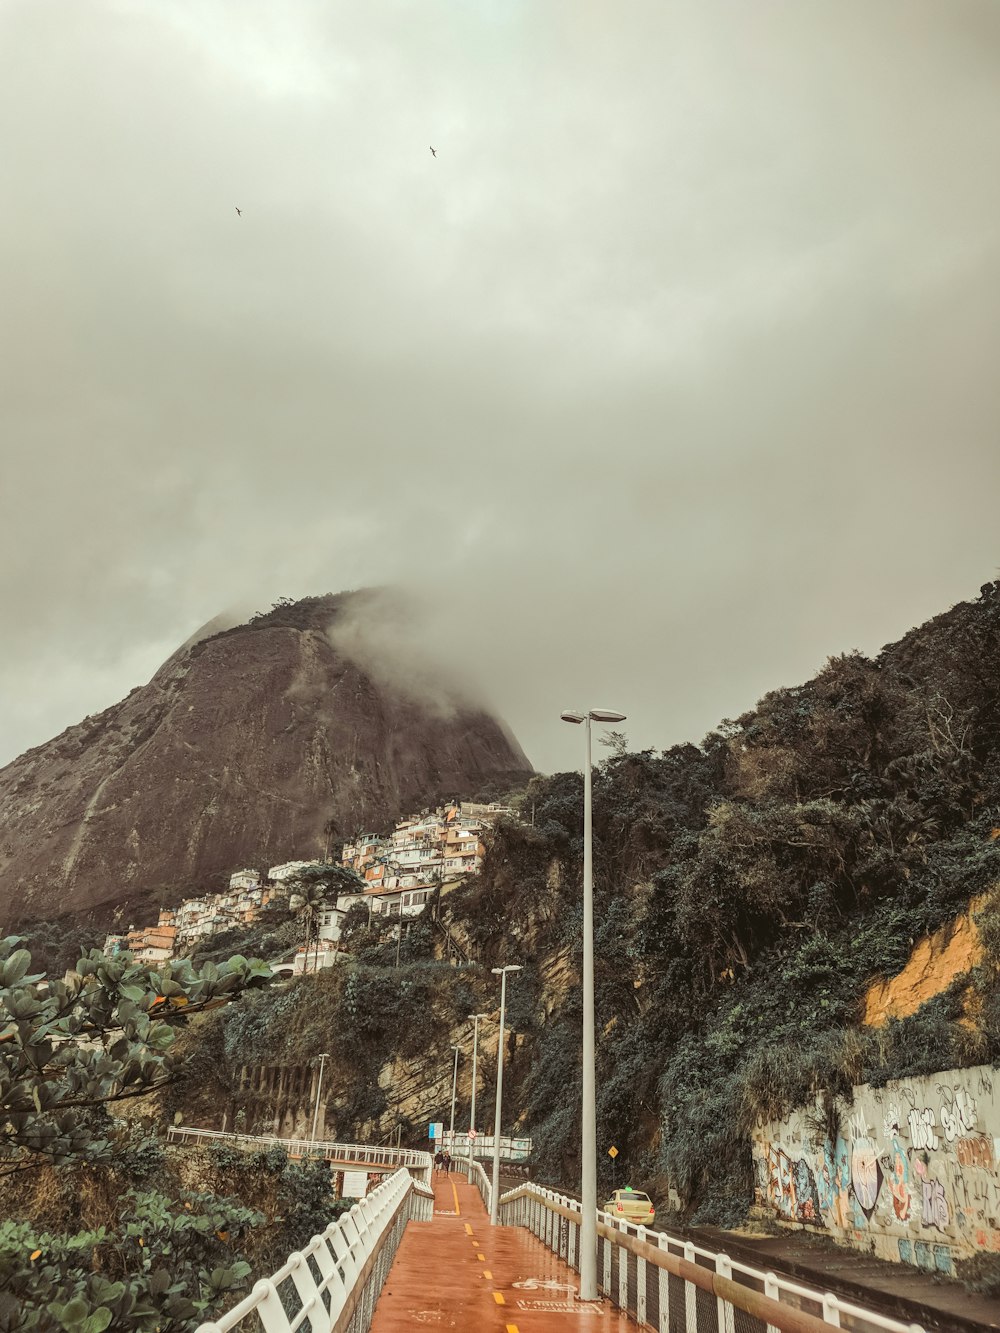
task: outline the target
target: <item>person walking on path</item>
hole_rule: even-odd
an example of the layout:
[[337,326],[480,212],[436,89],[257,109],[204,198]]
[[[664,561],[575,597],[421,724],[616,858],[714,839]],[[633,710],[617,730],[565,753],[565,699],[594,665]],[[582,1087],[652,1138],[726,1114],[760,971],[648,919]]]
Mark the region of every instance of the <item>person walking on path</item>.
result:
[[439,1149],[435,1155],[434,1160],[436,1168],[440,1171],[444,1169],[444,1155],[440,1149]]
[[444,1169],[446,1173],[450,1173],[452,1162],[451,1156],[449,1151],[445,1150],[443,1155],[444,1161]]

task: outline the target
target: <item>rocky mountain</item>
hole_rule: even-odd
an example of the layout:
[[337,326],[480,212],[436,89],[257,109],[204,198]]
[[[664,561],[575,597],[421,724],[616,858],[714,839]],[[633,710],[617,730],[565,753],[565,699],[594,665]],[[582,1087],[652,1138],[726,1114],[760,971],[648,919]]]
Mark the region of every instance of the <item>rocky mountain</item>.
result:
[[386,824],[437,797],[469,795],[492,783],[524,778],[531,766],[507,727],[435,680],[435,696],[407,686],[407,661],[382,663],[380,671],[354,649],[367,617],[378,616],[383,603],[373,594],[349,593],[288,602],[222,632],[215,621],[176,652],[144,687],[0,769],[0,916],[7,925],[24,918],[90,913],[102,918],[147,913],[195,888],[219,888],[230,870],[322,855],[329,841]]

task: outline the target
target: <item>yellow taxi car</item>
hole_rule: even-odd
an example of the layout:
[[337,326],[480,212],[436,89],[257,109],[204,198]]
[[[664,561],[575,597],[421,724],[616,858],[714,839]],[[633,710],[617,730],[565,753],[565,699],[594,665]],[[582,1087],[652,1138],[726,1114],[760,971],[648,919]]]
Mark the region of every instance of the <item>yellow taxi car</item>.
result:
[[641,1225],[648,1225],[654,1220],[655,1208],[649,1196],[643,1192],[634,1190],[630,1186],[614,1191],[611,1197],[604,1205],[604,1211],[608,1213],[616,1220],[622,1220]]

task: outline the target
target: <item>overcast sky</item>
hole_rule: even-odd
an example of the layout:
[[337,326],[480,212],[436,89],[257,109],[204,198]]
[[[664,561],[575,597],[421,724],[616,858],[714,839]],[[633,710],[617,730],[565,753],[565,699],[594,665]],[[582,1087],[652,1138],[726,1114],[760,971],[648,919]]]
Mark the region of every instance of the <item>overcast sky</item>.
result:
[[695,740],[771,688],[808,678],[832,652],[878,647],[978,589],[1000,567],[1000,234],[1000,7],[992,0],[624,0],[15,0],[0,1],[0,592],[0,763],[122,697],[203,622],[228,606],[265,607],[275,598],[401,581],[434,594],[426,643],[477,684],[543,770],[579,766],[579,736],[555,720],[564,706],[619,707],[633,747]]

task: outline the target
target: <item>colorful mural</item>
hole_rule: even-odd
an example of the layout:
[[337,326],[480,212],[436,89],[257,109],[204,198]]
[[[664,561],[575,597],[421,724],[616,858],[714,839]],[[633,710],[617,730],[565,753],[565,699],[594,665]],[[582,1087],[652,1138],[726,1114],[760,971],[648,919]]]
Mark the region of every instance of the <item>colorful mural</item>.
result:
[[985,1250],[1000,1251],[1000,1082],[995,1096],[993,1067],[983,1066],[888,1084],[885,1088],[856,1087],[852,1101],[838,1105],[841,1132],[832,1144],[816,1127],[824,1122],[818,1105],[798,1110],[780,1122],[761,1123],[755,1130],[753,1148],[758,1205],[785,1222],[828,1231],[838,1239],[877,1254],[939,1272],[952,1272],[955,1259]]

